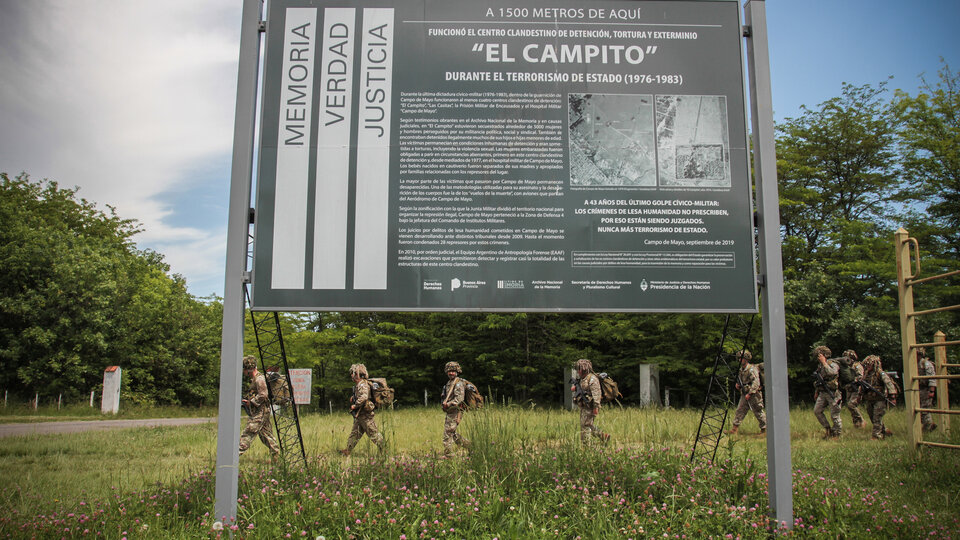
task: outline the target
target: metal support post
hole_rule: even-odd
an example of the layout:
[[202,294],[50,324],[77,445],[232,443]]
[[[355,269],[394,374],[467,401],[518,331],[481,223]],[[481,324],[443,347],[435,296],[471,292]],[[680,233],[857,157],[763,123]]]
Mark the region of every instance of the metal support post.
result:
[[232,163],[225,271],[220,378],[214,520],[235,521],[238,489],[241,384],[242,380],[241,359],[243,351],[244,297],[243,275],[246,269],[246,261],[252,172],[257,80],[259,68],[261,0],[243,0]]
[[780,244],[780,229],[772,97],[770,82],[770,67],[765,10],[765,2],[761,0],[748,0],[744,6],[745,22],[750,29],[750,36],[747,40],[747,52],[750,88],[755,183],[758,205],[758,233],[760,272],[764,279],[762,293],[762,323],[766,397],[768,411],[767,452],[769,487],[769,505],[780,526],[790,529],[793,525],[791,456],[787,366],[782,262]]

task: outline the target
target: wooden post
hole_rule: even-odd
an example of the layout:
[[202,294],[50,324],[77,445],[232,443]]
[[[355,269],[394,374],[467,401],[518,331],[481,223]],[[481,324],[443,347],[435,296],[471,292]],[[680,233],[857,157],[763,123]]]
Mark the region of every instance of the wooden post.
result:
[[426,387],[424,390],[424,406],[427,407],[428,405],[428,393]]
[[34,407],[35,412],[38,408],[38,404],[39,394],[35,392]]
[[328,402],[329,410],[329,414],[333,415],[332,414],[332,400],[329,400]]
[[[903,383],[907,433],[910,447],[915,453],[919,447],[918,442],[922,440],[922,428],[920,415],[915,412],[919,405],[919,384],[915,377],[918,373],[915,350],[916,334],[912,285],[906,283],[917,276],[913,274],[910,249],[911,243],[916,245],[916,241],[909,238],[907,231],[900,227],[895,234],[895,247],[897,267],[899,307],[901,328],[901,343],[904,379]],[[917,247],[917,258],[920,251]]]
[[[946,346],[938,346],[934,348],[934,357],[935,373],[940,376],[949,374],[946,366],[947,362]],[[949,409],[948,379],[939,379],[937,382],[937,402],[934,407],[943,410]],[[947,414],[940,414],[939,426],[945,433],[949,434],[951,427],[951,415]],[[945,343],[946,335],[941,331],[937,331],[934,336],[934,343]]]
[[58,412],[61,408],[62,402],[62,393],[58,394]]
[[90,396],[90,407],[92,408],[94,405],[94,401],[95,391],[91,391]]

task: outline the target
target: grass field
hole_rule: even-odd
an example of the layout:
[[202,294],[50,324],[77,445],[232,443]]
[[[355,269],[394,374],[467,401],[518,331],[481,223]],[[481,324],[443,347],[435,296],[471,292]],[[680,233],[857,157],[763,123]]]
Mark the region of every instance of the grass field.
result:
[[[475,443],[470,453],[439,460],[442,412],[419,408],[381,412],[377,418],[390,450],[382,456],[364,439],[349,460],[338,456],[353,420],[346,413],[305,415],[302,424],[310,465],[305,472],[271,467],[264,447],[258,441],[241,460],[240,493],[234,536],[245,538],[586,538],[736,538],[767,538],[775,527],[767,515],[765,438],[758,434],[755,420],[748,416],[739,435],[724,438],[715,463],[690,463],[688,453],[700,416],[694,410],[608,409],[601,414],[599,426],[614,435],[610,445],[582,449],[578,443],[577,414],[565,411],[495,407],[467,414],[460,430]],[[195,538],[225,536],[226,531],[214,531],[213,503],[216,427],[212,424],[177,428],[151,428],[57,436],[35,436],[0,439],[0,474],[5,480],[0,497],[0,537]],[[795,525],[789,536],[816,538],[960,537],[960,452],[928,448],[918,460],[906,449],[902,408],[889,413],[886,420],[897,436],[884,441],[870,441],[869,429],[847,429],[841,441],[820,441],[821,430],[809,408],[798,408],[791,413]]]

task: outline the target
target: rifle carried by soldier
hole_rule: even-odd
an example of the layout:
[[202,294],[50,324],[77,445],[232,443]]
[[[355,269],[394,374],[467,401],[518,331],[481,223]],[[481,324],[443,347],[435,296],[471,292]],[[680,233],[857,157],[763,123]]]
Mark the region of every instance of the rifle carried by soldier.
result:
[[811,377],[813,380],[815,388],[823,391],[833,400],[835,396],[834,392],[829,389],[826,382],[823,377],[818,371],[814,371]]
[[586,398],[586,394],[584,390],[580,387],[580,379],[576,377],[572,377],[569,379],[569,383],[573,392],[573,403],[579,403]]
[[886,403],[892,407],[895,406],[895,402],[891,401],[884,392],[882,392],[862,379],[855,382],[854,384],[862,388],[867,391],[875,393],[883,398]]

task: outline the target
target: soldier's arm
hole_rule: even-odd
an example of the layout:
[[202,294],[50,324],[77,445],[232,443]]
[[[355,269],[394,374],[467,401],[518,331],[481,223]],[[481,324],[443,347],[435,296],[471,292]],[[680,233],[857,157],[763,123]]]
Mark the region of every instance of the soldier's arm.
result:
[[834,362],[826,362],[824,366],[824,375],[834,376],[838,375],[839,371],[839,365]]
[[254,383],[254,393],[249,400],[250,404],[258,408],[268,402],[269,396],[264,376],[256,376]]
[[755,394],[759,391],[760,387],[760,383],[758,370],[755,368],[750,370],[750,381],[748,385],[748,394]]
[[361,407],[369,400],[370,391],[369,389],[369,385],[364,382],[357,383],[356,392],[356,396],[355,407],[359,409]]
[[589,387],[590,393],[594,410],[599,410],[602,398],[602,393],[600,384],[598,376],[594,375],[590,378]]
[[458,406],[464,401],[465,395],[465,386],[462,380],[458,380],[454,385],[451,398],[448,401],[448,406]]

